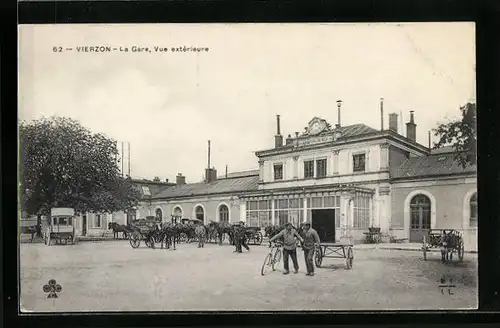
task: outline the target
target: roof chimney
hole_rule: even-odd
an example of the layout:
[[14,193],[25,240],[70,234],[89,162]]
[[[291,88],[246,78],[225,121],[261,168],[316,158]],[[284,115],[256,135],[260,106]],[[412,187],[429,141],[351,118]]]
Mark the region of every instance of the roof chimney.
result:
[[207,168],[210,169],[210,149],[211,143],[209,139],[208,142],[208,163]]
[[295,132],[295,146],[298,147],[299,132]]
[[384,129],[384,118],[383,120],[384,115],[383,104],[384,98],[380,98],[380,110],[381,126],[381,131],[385,130]]
[[185,179],[185,178],[181,173],[177,173],[179,174],[176,177],[176,184],[178,185],[182,185],[186,184]]
[[342,100],[337,100],[338,114],[338,123],[337,121],[336,127],[340,127],[341,125],[341,108]]
[[289,145],[293,143],[293,139],[290,134],[289,134],[287,138],[286,139],[286,145]]
[[410,111],[410,120],[407,124],[406,122],[406,137],[411,140],[415,142],[416,142],[416,125],[414,122],[414,111]]
[[228,175],[228,165],[226,165],[225,170],[225,176],[227,179]]
[[428,148],[431,149],[431,132],[429,129],[428,134]]
[[390,113],[389,116],[389,130],[391,130],[397,133],[398,133],[398,114],[396,113]]
[[277,121],[277,133],[275,136],[275,148],[279,148],[283,146],[283,137],[280,132],[280,115],[276,115]]

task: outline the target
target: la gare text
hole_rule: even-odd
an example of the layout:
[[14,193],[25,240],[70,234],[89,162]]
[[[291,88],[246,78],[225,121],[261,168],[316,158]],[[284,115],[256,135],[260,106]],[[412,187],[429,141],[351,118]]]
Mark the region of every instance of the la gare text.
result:
[[113,52],[117,51],[122,52],[208,52],[210,48],[206,47],[185,47],[187,46],[179,47],[160,47],[162,46],[146,47],[134,46],[130,47],[120,46],[121,47],[99,46],[80,46],[75,48],[77,52]]

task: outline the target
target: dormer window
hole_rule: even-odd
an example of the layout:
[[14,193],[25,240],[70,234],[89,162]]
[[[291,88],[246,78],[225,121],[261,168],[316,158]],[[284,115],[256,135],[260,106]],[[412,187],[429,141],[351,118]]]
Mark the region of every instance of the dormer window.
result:
[[283,164],[274,164],[274,180],[282,180],[283,178]]
[[142,189],[144,195],[147,196],[151,196],[151,194],[150,190],[148,186],[143,186]]
[[357,155],[353,155],[353,172],[364,172],[365,170],[365,154],[355,154]]

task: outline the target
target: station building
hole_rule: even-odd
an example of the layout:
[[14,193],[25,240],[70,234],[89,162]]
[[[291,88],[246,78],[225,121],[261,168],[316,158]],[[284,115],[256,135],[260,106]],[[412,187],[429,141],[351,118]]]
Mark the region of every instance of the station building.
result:
[[428,229],[455,229],[463,232],[466,250],[477,250],[477,205],[476,168],[471,166],[464,169],[456,163],[454,150],[447,148],[432,150],[416,141],[417,128],[414,112],[410,112],[410,120],[406,124],[406,137],[398,132],[398,115],[394,113],[389,114],[389,129],[383,129],[383,113],[381,117],[381,128],[377,130],[364,124],[341,126],[339,105],[337,125],[332,126],[322,118],[314,117],[308,124],[304,132],[285,138],[281,135],[279,114],[273,148],[257,151],[258,170],[228,174],[218,178],[216,169],[209,166],[205,171],[205,181],[197,183],[186,183],[186,178],[179,172],[175,184],[161,190],[149,191],[149,195],[132,214],[136,217],[157,216],[165,221],[173,217],[198,218],[207,224],[210,220],[232,222],[245,221],[248,226],[262,227],[290,222],[294,224],[308,220],[319,233],[322,240],[332,242],[347,238],[355,242],[362,242],[369,228],[379,228],[384,236],[418,243]]

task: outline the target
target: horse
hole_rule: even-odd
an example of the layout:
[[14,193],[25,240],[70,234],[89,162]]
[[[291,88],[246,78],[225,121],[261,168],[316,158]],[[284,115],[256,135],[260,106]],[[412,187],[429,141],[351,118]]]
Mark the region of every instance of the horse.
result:
[[460,247],[460,235],[455,231],[451,231],[447,233],[444,229],[443,232],[441,239],[441,252],[442,262],[452,261],[453,257],[453,252]]
[[30,243],[33,243],[34,237],[37,232],[37,227],[36,225],[34,226],[27,226],[21,227],[20,235],[21,234],[30,234],[31,238],[30,239]]
[[224,236],[224,234],[228,234],[230,244],[234,244],[234,229],[229,223],[223,222],[217,222],[211,221],[209,224],[209,229],[211,232],[212,237],[215,233],[219,241],[219,245],[222,245]]
[[108,225],[108,229],[112,229],[113,231],[113,238],[116,239],[118,238],[118,234],[121,232],[124,239],[128,238],[127,237],[127,233],[129,233],[131,229],[128,226],[119,224],[115,222],[109,222]]
[[161,231],[160,236],[161,242],[161,246],[162,250],[165,243],[165,249],[170,249],[171,245],[175,251],[176,249],[176,243],[178,243],[180,234],[179,230],[176,225],[175,225],[171,223],[163,223],[165,224],[161,224]]

